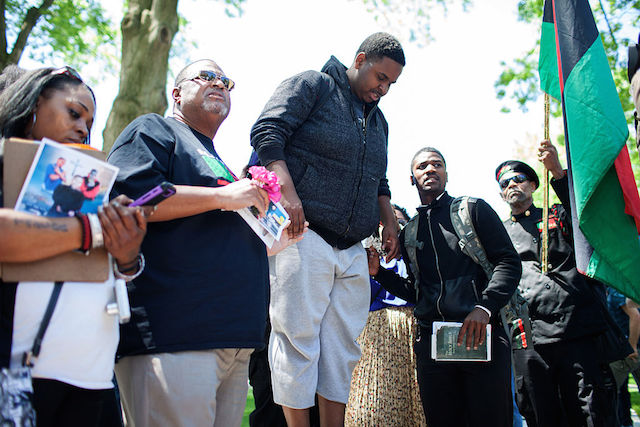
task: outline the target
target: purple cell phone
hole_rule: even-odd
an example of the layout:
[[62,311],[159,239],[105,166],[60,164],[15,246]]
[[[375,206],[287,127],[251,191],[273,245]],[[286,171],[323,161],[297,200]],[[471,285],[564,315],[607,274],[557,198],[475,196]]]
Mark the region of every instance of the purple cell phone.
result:
[[167,182],[163,182],[155,187],[145,194],[137,199],[129,205],[130,207],[143,206],[152,206],[157,204],[176,193],[175,187],[171,183]]

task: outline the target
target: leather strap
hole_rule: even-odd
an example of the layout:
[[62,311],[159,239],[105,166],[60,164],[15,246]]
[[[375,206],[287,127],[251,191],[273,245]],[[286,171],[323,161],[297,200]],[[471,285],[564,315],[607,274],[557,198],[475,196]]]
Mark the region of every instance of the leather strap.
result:
[[54,285],[47,307],[33,344],[32,350],[23,354],[23,366],[33,367],[32,359],[39,355],[43,338],[48,327],[60,294],[63,283],[62,281],[56,281]]

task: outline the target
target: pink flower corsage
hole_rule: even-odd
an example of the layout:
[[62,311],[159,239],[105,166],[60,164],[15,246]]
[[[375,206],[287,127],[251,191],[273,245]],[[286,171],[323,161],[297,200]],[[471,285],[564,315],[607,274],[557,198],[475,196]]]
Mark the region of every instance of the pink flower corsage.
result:
[[269,198],[273,203],[278,202],[281,198],[280,186],[278,182],[278,177],[274,172],[268,171],[264,166],[251,166],[248,170],[251,179],[256,182],[259,186],[267,192]]

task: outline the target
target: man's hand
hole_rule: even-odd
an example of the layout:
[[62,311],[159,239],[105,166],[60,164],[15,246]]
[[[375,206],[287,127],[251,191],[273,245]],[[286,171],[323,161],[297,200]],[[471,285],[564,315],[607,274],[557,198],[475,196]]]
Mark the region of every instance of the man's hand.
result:
[[559,179],[564,178],[565,172],[561,165],[558,154],[557,150],[553,144],[548,140],[544,140],[540,143],[540,147],[538,149],[538,156],[540,161],[544,164],[545,168],[551,172],[554,179]]
[[484,343],[486,338],[486,326],[489,322],[489,314],[480,308],[476,307],[466,317],[461,328],[458,336],[457,345],[460,346],[463,344],[463,339],[466,332],[466,341],[465,345],[467,350],[471,350],[472,345],[474,350]]
[[384,260],[388,262],[392,259],[400,257],[400,245],[398,235],[398,228],[397,223],[383,226],[382,235],[382,247],[386,252],[387,254]]
[[216,187],[217,195],[220,200],[221,205],[223,209],[231,211],[253,206],[259,211],[259,216],[264,217],[269,204],[269,200],[267,192],[261,188],[254,182],[246,178],[221,187]]
[[390,197],[386,195],[378,195],[378,202],[381,222],[383,226],[381,238],[382,240],[382,248],[387,254],[385,258],[387,262],[395,258],[400,258],[400,245],[398,237],[399,231],[400,233],[399,225],[390,201]]
[[638,352],[637,345],[640,334],[640,314],[638,310],[638,304],[634,301],[628,298],[625,298],[625,303],[620,307],[629,318],[629,329],[628,340],[634,352],[626,357],[634,363],[638,363]]
[[281,191],[282,197],[280,202],[289,215],[291,222],[287,229],[289,239],[294,240],[300,238],[308,226],[301,201],[297,194],[296,190],[291,186],[287,188],[281,186]]
[[289,215],[291,223],[288,229],[289,239],[296,239],[301,236],[305,229],[306,219],[301,201],[295,189],[295,185],[292,179],[285,161],[283,160],[277,160],[267,165],[266,168],[271,171],[276,173],[281,187],[281,193],[282,197],[280,202]]
[[372,247],[370,247],[365,249],[367,253],[367,257],[369,272],[369,276],[374,276],[378,273],[380,266],[380,262],[379,253]]
[[305,221],[303,231],[303,233],[293,239],[290,238],[288,232],[285,232],[291,224],[290,221],[285,228],[282,233],[279,241],[274,242],[271,248],[267,248],[267,255],[271,256],[275,255],[283,250],[288,247],[302,240],[303,236],[308,230],[308,222]]

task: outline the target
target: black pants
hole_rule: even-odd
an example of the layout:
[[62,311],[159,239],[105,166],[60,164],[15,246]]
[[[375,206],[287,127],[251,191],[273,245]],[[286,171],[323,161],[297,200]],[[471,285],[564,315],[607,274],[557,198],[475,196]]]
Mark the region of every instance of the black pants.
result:
[[59,381],[34,378],[33,383],[34,392],[33,401],[38,427],[90,427],[100,425],[101,418],[105,407],[105,403],[115,399],[114,389],[90,390],[77,387]]
[[272,389],[271,374],[268,362],[268,346],[265,349],[252,353],[249,364],[249,382],[253,389],[255,408],[251,413],[249,417],[249,425],[252,427],[287,427],[283,411],[281,406],[274,403]]
[[623,426],[629,426],[633,425],[630,410],[631,412],[631,407],[630,394],[628,390],[628,377],[618,390],[617,411],[618,421],[618,425]]
[[602,362],[596,341],[592,336],[550,344],[536,345],[534,349],[513,350],[515,377],[518,407],[525,418],[529,427],[616,426],[615,404],[616,386],[608,365]]
[[513,401],[511,389],[510,347],[503,327],[495,326],[492,330],[492,360],[488,362],[435,362],[431,357],[431,330],[421,327],[420,336],[414,347],[417,358],[417,373],[423,407],[428,427],[512,427],[513,419]]

